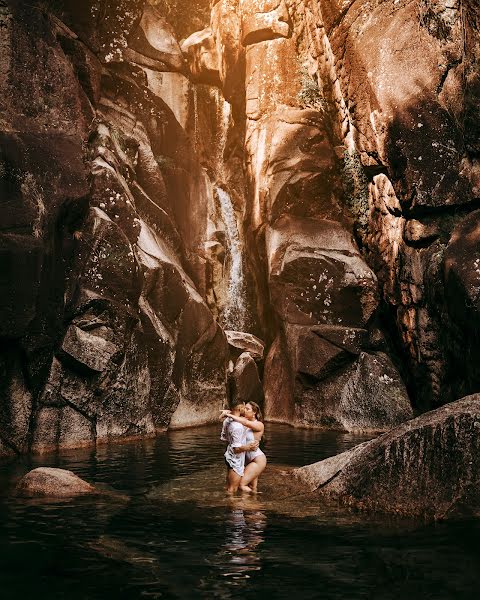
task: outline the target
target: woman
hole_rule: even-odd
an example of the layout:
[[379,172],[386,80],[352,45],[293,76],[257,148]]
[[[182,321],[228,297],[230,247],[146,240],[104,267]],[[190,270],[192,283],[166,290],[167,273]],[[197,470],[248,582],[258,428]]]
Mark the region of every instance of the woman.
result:
[[[259,448],[252,451],[247,451],[245,455],[245,461],[246,467],[240,483],[240,489],[245,492],[253,493],[257,493],[258,482],[258,478],[265,468],[267,463],[266,457],[262,450]],[[223,414],[242,424],[247,430],[247,444],[256,440],[260,442],[264,432],[264,425],[262,421],[262,416],[260,408],[255,402],[249,402],[245,404],[244,417],[232,414],[230,411],[223,411]]]

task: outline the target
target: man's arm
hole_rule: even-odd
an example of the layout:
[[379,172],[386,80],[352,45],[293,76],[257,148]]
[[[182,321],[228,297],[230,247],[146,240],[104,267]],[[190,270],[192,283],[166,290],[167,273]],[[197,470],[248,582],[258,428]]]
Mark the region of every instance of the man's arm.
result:
[[256,450],[259,446],[259,442],[255,440],[255,441],[252,442],[244,446],[233,447],[234,452],[235,454],[239,454],[243,452],[252,451]]
[[[244,439],[244,431],[242,426],[234,425],[232,429],[230,429],[231,435],[231,446],[235,454],[240,454],[247,451],[256,450],[260,444],[256,440],[245,445],[242,444],[242,440]],[[233,425],[231,423],[230,427]]]
[[232,414],[230,411],[223,410],[221,414],[221,418],[228,417],[256,432],[262,432],[263,434],[264,427],[263,423],[259,421],[255,421],[253,422],[243,417]]

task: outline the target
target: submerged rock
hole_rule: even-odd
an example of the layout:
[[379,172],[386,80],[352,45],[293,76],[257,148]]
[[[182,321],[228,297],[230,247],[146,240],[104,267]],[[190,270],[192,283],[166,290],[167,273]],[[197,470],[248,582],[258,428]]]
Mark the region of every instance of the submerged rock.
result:
[[461,516],[480,516],[480,394],[475,394],[418,417],[369,442],[360,445],[346,452],[311,465],[295,469],[293,475],[318,496],[320,501],[333,500],[357,509],[384,513],[440,519]]
[[67,470],[47,467],[39,467],[26,474],[19,482],[16,489],[18,495],[30,497],[69,497],[84,494],[91,494],[96,492],[96,488],[80,478],[72,472]]

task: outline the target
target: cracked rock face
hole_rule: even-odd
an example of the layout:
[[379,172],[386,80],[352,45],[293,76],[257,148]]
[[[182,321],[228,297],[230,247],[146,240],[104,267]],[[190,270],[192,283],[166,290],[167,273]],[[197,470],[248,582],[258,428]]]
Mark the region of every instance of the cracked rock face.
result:
[[[227,398],[226,364],[231,357],[237,385],[261,395],[257,379],[262,376],[266,418],[304,426],[376,431],[390,428],[420,412],[480,390],[478,289],[479,111],[480,8],[474,0],[389,0],[340,3],[327,0],[221,0],[212,3],[210,20],[184,36],[190,17],[180,10],[170,24],[158,6],[144,0],[63,1],[59,6],[4,0],[0,3],[1,39],[0,193],[3,209],[0,230],[0,263],[7,276],[0,281],[0,454],[93,443],[101,439],[150,435],[168,426],[182,427],[211,421]],[[238,331],[229,356],[227,340],[220,325]],[[182,16],[181,35],[172,29]],[[253,354],[237,363],[242,350]],[[232,305],[242,309],[231,319]]]
[[[171,423],[180,426],[204,423],[216,417],[226,398],[227,342],[205,302],[205,264],[197,253],[206,235],[209,194],[199,194],[197,181],[206,178],[185,132],[168,106],[149,86],[148,71],[183,71],[183,57],[173,33],[160,14],[144,2],[120,2],[102,19],[107,4],[95,1],[82,8],[67,1],[55,15],[43,7],[33,10],[21,3],[3,3],[1,17],[4,21],[2,62],[7,78],[2,78],[1,197],[8,209],[0,231],[0,254],[8,276],[2,283],[2,319],[0,452],[4,454],[82,446],[105,440],[153,435]],[[34,68],[40,54],[47,71]],[[26,89],[27,67],[34,75]]]

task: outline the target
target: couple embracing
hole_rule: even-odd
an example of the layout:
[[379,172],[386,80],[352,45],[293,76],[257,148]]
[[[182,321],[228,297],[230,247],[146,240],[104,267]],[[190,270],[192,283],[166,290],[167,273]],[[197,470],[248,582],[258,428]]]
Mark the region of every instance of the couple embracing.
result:
[[229,444],[224,455],[227,468],[226,488],[228,494],[233,494],[240,490],[249,493],[257,493],[258,478],[265,468],[267,462],[265,454],[259,447],[264,431],[260,407],[254,402],[243,403],[240,399],[233,403],[231,411],[222,411],[221,415],[224,420],[221,436],[222,440]]

